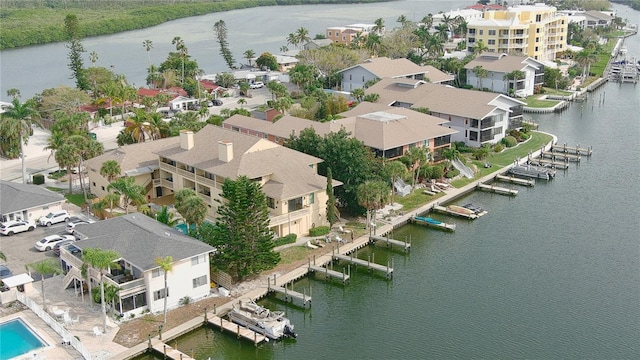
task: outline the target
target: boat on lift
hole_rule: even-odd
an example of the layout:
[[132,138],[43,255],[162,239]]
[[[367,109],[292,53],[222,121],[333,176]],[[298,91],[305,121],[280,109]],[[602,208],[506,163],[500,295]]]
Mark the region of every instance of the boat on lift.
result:
[[265,336],[271,339],[278,340],[285,337],[296,338],[297,334],[294,331],[294,325],[291,324],[289,319],[284,316],[284,312],[280,311],[272,311],[255,303],[254,301],[240,301],[234,305],[228,316],[231,321]]

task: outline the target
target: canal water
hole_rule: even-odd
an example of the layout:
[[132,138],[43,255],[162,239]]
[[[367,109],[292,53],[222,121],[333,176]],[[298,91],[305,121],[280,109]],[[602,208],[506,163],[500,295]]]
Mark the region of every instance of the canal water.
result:
[[[488,214],[472,222],[435,215],[439,219],[457,223],[457,232],[450,234],[410,224],[393,232],[394,239],[412,239],[412,248],[409,254],[376,246],[359,251],[359,257],[366,259],[373,251],[377,263],[386,264],[387,258],[394,258],[395,276],[391,281],[361,269],[351,270],[351,283],[344,286],[338,281],[328,282],[310,277],[297,282],[294,288],[299,291],[312,287],[313,303],[310,309],[301,309],[270,297],[260,303],[270,308],[285,311],[296,327],[299,338],[255,347],[250,343],[214,329],[202,329],[176,340],[180,350],[199,359],[324,359],[335,358],[378,359],[476,358],[487,359],[537,358],[546,359],[640,359],[640,194],[640,151],[636,143],[640,132],[640,86],[609,83],[590,95],[585,103],[575,103],[564,113],[534,116],[541,130],[558,135],[560,143],[594,147],[594,155],[558,174],[549,182],[539,181],[534,188],[517,187],[521,192],[514,198],[477,192],[455,202],[461,204],[470,202],[488,210]],[[630,54],[640,54],[637,37],[626,41]],[[342,270],[342,264],[336,264],[334,270]]]

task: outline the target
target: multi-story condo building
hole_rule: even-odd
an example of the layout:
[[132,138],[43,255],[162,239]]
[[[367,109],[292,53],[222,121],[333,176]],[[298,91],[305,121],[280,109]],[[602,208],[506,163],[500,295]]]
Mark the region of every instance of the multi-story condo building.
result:
[[481,41],[487,46],[489,52],[507,53],[517,55],[525,55],[541,61],[553,61],[558,53],[567,49],[567,42],[568,17],[557,12],[555,7],[547,6],[543,4],[525,5],[512,7],[506,10],[489,11],[485,12],[482,19],[473,19],[468,22],[467,43],[468,51],[473,51],[477,43]]
[[354,38],[356,38],[359,33],[361,37],[373,31],[376,25],[374,24],[352,24],[350,25],[334,27],[330,27],[326,29],[326,38],[331,40],[335,43],[350,45]]

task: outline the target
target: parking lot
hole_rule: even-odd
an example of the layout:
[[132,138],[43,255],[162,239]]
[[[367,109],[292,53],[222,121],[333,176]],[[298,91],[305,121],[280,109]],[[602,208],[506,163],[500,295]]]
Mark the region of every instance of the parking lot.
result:
[[[53,251],[40,252],[34,247],[35,243],[47,236],[57,234],[68,234],[65,230],[67,224],[63,222],[47,227],[37,226],[35,230],[28,232],[19,233],[12,236],[0,236],[0,248],[7,258],[5,265],[11,269],[14,275],[27,272],[25,265],[43,260],[47,258],[59,259],[54,255]],[[36,280],[41,279],[38,273],[31,276]]]

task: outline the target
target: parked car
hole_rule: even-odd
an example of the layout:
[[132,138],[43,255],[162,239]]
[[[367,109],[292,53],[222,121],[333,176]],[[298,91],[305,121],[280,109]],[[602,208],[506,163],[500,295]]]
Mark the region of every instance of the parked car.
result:
[[42,226],[50,226],[57,223],[69,221],[70,215],[66,210],[61,210],[57,211],[51,212],[45,216],[39,217],[38,224]]
[[14,274],[12,272],[7,266],[3,265],[0,265],[0,279],[2,279],[10,277]]
[[209,102],[211,105],[209,106],[222,106],[223,104],[222,100],[218,99],[215,99]]
[[4,223],[0,224],[0,234],[8,236],[11,236],[18,233],[28,231],[32,231],[36,228],[34,224],[24,220],[12,220]]
[[42,252],[51,250],[57,244],[64,241],[68,240],[75,241],[75,237],[71,235],[50,235],[37,242],[35,245],[35,247],[37,250]]
[[250,84],[250,88],[253,89],[258,89],[264,87],[264,83],[259,81],[258,81]]
[[76,240],[64,240],[54,245],[53,249],[52,249],[55,256],[60,256],[60,248],[71,244]]
[[69,221],[67,223],[66,229],[65,229],[68,234],[73,234],[75,230],[74,230],[76,225],[81,224],[89,224],[92,222],[85,220],[81,219],[77,217],[71,217]]

